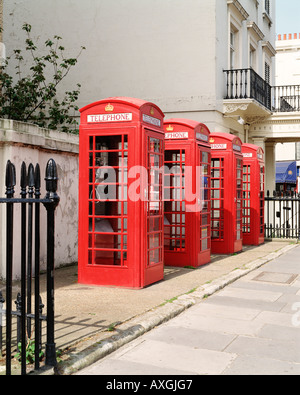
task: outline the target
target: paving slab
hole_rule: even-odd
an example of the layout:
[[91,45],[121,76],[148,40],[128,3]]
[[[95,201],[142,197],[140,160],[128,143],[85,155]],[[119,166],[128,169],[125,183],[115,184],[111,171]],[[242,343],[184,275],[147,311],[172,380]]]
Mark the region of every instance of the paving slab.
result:
[[232,363],[223,373],[223,375],[245,375],[249,376],[252,375],[256,376],[267,375],[273,376],[288,375],[293,375],[297,376],[300,375],[300,364],[296,364],[284,361],[275,360],[270,358],[261,357],[245,355],[237,357]]
[[157,328],[149,333],[147,337],[148,339],[152,339],[170,344],[182,345],[198,349],[202,348],[217,351],[222,351],[235,339],[235,335],[230,334],[216,333],[212,336],[211,333],[203,330],[191,328],[186,328],[178,325],[174,325],[170,326],[164,325],[164,326]]
[[240,355],[249,355],[261,357],[266,357],[272,359],[283,361],[292,362],[300,364],[300,352],[299,345],[296,341],[292,341],[288,338],[283,340],[279,339],[266,339],[255,337],[239,336],[224,350],[229,353],[234,353]]
[[190,372],[198,374],[209,374],[211,375],[220,374],[226,367],[230,363],[236,358],[236,355],[232,353],[227,353],[204,349],[200,349],[181,345],[170,344],[158,341],[148,340],[139,345],[138,352],[135,348],[118,357],[118,359],[137,363],[145,363],[145,359],[148,365],[150,365],[162,368],[171,368],[183,372]]

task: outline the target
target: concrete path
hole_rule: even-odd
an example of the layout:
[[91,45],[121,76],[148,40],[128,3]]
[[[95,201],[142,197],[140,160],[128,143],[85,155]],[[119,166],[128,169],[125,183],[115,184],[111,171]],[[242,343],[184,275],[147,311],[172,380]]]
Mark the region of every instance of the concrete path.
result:
[[[240,277],[237,281],[215,290],[212,295],[198,302],[174,318],[139,337],[92,365],[79,371],[79,375],[95,374],[100,375],[249,375],[300,375],[300,246],[291,249],[287,248],[284,254],[279,254],[272,260]],[[187,302],[189,296],[185,295],[181,300]],[[190,298],[198,297],[191,293]]]

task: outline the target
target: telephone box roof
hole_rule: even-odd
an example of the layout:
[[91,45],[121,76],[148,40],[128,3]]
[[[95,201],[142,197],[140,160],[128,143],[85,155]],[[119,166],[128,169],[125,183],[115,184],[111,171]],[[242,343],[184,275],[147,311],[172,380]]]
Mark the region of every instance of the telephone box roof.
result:
[[211,135],[212,139],[214,137],[216,137],[228,140],[228,141],[232,141],[236,139],[240,140],[241,143],[241,139],[239,137],[232,134],[219,132],[212,132]]
[[262,151],[263,154],[264,152],[264,150],[260,147],[256,145],[248,143],[243,143],[242,149],[247,149],[252,150],[256,152],[258,151]]
[[161,114],[164,118],[164,114],[159,107],[155,104],[151,102],[146,101],[142,99],[133,98],[129,97],[111,97],[102,100],[91,103],[83,107],[79,110],[81,113],[92,107],[106,103],[116,103],[120,104],[129,105],[138,109],[141,109],[144,105],[155,107]]
[[170,123],[183,125],[188,126],[192,128],[196,128],[196,127],[200,126],[208,130],[209,131],[208,127],[204,124],[193,120],[180,118],[169,118],[171,119],[166,119],[164,122],[165,124]]

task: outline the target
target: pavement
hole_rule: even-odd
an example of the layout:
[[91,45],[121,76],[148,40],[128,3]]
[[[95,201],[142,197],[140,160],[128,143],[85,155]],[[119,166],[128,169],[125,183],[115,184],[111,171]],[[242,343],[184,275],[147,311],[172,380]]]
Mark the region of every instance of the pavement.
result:
[[[163,280],[140,290],[136,290],[112,287],[93,286],[78,284],[77,277],[77,265],[61,268],[55,270],[55,336],[56,348],[62,352],[57,368],[45,368],[34,374],[48,374],[71,375],[101,359],[153,329],[179,315],[191,307],[198,304],[220,290],[256,269],[296,248],[300,257],[300,246],[293,241],[289,240],[281,241],[273,240],[256,247],[244,246],[242,252],[228,256],[220,255],[212,255],[210,263],[197,269],[170,267],[165,267],[165,275]],[[44,289],[45,281],[41,281],[41,294],[44,304],[46,300]]]
[[[194,305],[181,314],[129,343],[113,353],[77,373],[77,375],[101,375],[107,388],[116,387],[115,381],[110,378],[111,373],[117,378],[117,386],[134,385],[134,389],[157,388],[162,382],[166,388],[175,390],[184,386],[201,384],[195,378],[189,376],[213,375],[300,375],[300,247],[291,250],[247,274],[209,297]],[[168,381],[154,379],[158,376],[168,376]],[[172,375],[191,380],[172,380]]]

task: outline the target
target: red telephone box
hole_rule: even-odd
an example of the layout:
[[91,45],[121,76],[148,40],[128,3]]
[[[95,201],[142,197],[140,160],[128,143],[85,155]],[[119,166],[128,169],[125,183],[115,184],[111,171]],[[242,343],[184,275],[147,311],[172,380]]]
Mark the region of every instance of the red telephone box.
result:
[[231,134],[223,133],[211,133],[210,144],[211,142],[211,155],[212,159],[211,164],[211,227],[211,247],[212,253],[229,254],[237,252],[242,250],[242,185],[243,167],[242,144],[241,139]]
[[261,245],[264,241],[264,181],[265,175],[264,152],[262,148],[252,144],[242,144],[243,162],[243,239],[243,245]]
[[165,217],[164,222],[165,226],[164,231],[165,265],[174,266],[190,266],[197,267],[210,262],[210,168],[211,152],[209,141],[210,131],[205,125],[191,120],[181,119],[172,119],[164,121],[165,139],[165,162],[164,203]]
[[141,288],[163,279],[164,266],[163,261],[163,162],[164,148],[163,113],[156,105],[139,99],[116,97],[90,104],[81,109],[79,168],[79,251],[78,274],[79,283],[134,288]]

